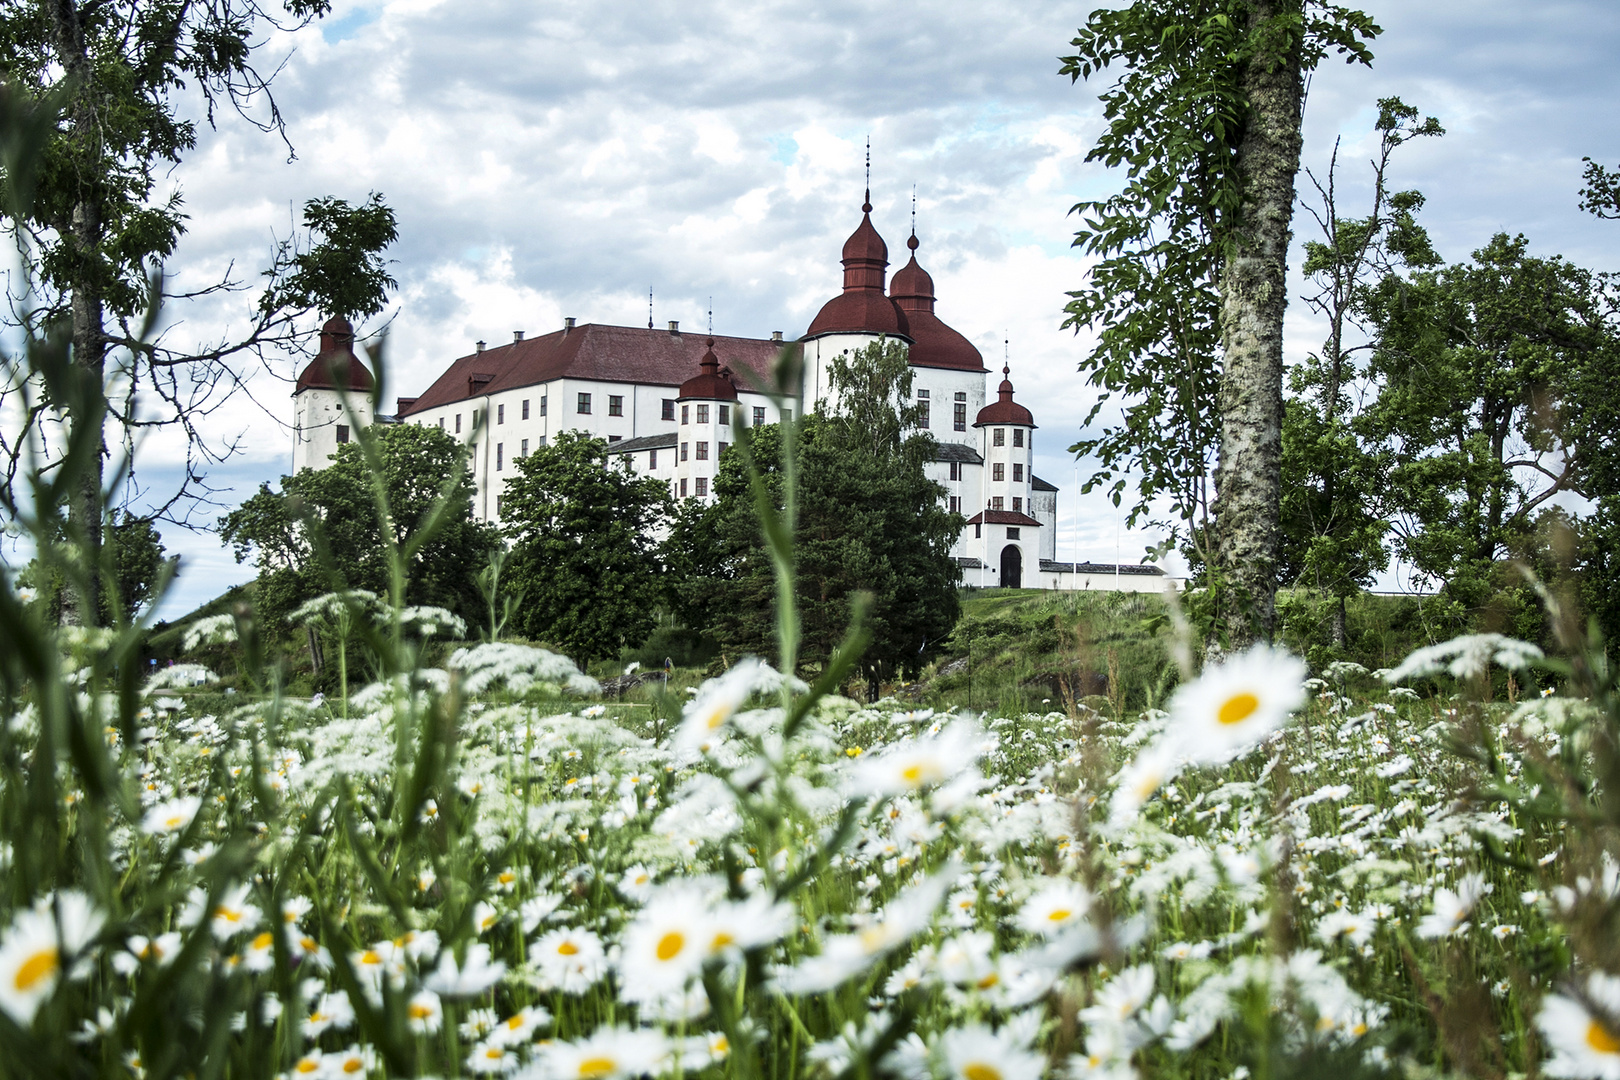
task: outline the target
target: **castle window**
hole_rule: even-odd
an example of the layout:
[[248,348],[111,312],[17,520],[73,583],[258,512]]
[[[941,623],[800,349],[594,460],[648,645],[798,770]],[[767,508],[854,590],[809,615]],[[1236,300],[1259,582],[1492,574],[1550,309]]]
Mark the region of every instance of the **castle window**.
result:
[[680,422],[683,426],[690,422],[690,406],[685,404],[681,405],[681,417]]
[[976,539],[982,538],[982,523],[975,523],[974,528],[974,535]]
[[706,477],[697,477],[695,480],[695,493],[697,497],[706,497],[708,493],[708,482]]
[[1013,508],[1014,512],[1023,512],[1023,498],[1015,496],[1013,499]]
[[521,402],[521,420],[530,420],[530,401],[524,398]]
[[766,421],[765,417],[766,411],[764,407],[756,405],[753,409],[753,426],[758,427],[764,425]]
[[504,404],[499,404],[497,407],[497,424],[504,424],[505,414],[505,408]]
[[952,481],[959,481],[962,479],[961,472],[961,463],[956,461],[949,462],[949,479]]
[[1007,539],[1012,540],[1016,540],[1021,539],[1020,527],[1007,527]]
[[915,396],[919,399],[930,399],[931,393],[929,389],[923,388],[925,389],[918,389]]
[[726,451],[729,447],[729,442],[722,441],[717,444],[717,458],[723,456]]
[[700,441],[696,443],[696,460],[708,460],[708,453],[709,443],[706,441]]
[[529,453],[529,439],[522,439],[520,445],[520,457],[527,457]]
[[961,514],[961,500],[960,496],[950,496],[948,500],[948,508],[951,513]]
[[336,425],[336,439],[339,444],[345,444],[349,442],[349,425]]
[[1001,447],[1006,445],[1006,429],[1002,428],[993,429],[992,446]]
[[724,404],[718,405],[718,422],[723,425],[730,425],[730,407]]
[[547,436],[542,435],[538,438],[537,445],[540,448],[545,448],[547,445]]
[[688,450],[689,444],[683,441],[680,445],[679,461],[684,461],[688,460]]
[[925,399],[918,401],[918,427],[924,429],[930,428],[930,402]]
[[709,423],[710,410],[708,404],[698,404],[696,407],[696,422],[699,424],[705,424]]
[[623,417],[623,395],[610,395],[608,405],[608,416]]
[[624,438],[620,435],[610,435],[607,440],[610,444],[620,442]]
[[995,482],[1003,482],[1005,479],[1005,468],[1004,463],[997,462],[992,464],[992,480]]
[[547,396],[543,395],[540,399],[539,408],[539,415],[543,417],[547,415]]
[[458,435],[462,430],[462,418],[460,413],[454,415],[454,430]]
[[1005,509],[1004,498],[1000,496],[990,498],[990,509],[996,511],[1002,511]]
[[653,449],[649,451],[648,470],[652,471],[657,469],[657,450]]
[[[953,427],[955,431],[961,432],[965,432],[967,427],[966,418],[966,403],[959,401],[954,404],[953,413]],[[958,394],[959,397],[965,396]]]
[[443,416],[439,417],[437,422],[439,430],[443,430],[445,425]]
[[591,394],[587,392],[579,392],[577,396],[577,403],[576,412],[579,414],[590,414],[592,410],[591,407]]
[[504,467],[504,443],[497,443],[496,448],[496,470],[501,471]]
[[1013,431],[1013,445],[1016,447],[1024,447],[1024,431],[1021,427]]
[[496,505],[497,516],[502,515],[503,501],[503,496],[497,494]]
[[1024,466],[1020,463],[1014,463],[1012,467],[1013,471],[1013,482],[1022,482],[1024,478],[1023,474]]
[[680,497],[683,498],[687,497],[687,480],[683,477],[680,481]]

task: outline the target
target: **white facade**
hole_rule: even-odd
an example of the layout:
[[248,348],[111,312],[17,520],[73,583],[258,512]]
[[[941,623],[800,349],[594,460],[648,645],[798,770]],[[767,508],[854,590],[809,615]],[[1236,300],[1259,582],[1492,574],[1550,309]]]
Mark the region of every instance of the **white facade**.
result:
[[366,393],[325,388],[305,388],[294,393],[294,439],[292,467],[294,473],[306,468],[322,469],[326,467],[339,446],[349,442],[355,426],[368,426],[374,419],[371,399]]

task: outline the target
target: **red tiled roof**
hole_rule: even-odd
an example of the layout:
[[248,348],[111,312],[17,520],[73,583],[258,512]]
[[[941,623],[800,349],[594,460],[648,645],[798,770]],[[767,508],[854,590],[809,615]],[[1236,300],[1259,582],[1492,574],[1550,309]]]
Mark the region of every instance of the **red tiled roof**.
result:
[[[465,355],[454,361],[401,415],[410,415],[470,398],[475,385],[479,396],[547,382],[561,377],[678,387],[693,375],[706,348],[704,336],[635,327],[588,324]],[[782,344],[768,340],[717,336],[713,340],[717,359],[738,373],[737,382],[746,390],[752,385],[750,375],[769,385],[771,370]]]
[[999,510],[985,510],[969,519],[967,524],[994,524],[1039,527],[1042,523],[1025,513]]

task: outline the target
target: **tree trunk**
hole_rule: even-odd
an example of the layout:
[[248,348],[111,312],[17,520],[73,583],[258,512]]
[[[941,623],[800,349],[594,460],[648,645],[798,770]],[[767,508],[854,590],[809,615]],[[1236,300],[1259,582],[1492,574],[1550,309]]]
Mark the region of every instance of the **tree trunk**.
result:
[[1336,648],[1342,650],[1347,646],[1347,598],[1343,595],[1336,596],[1331,622],[1331,644]]
[[[103,122],[97,111],[98,100],[77,3],[72,0],[52,0],[49,9],[56,52],[69,80],[79,80],[70,109],[72,127],[79,145],[72,147],[78,187],[67,236],[76,264],[70,299],[72,359],[100,385],[104,385],[105,363],[104,306],[101,293],[95,284],[105,230],[101,202],[103,150],[99,140]],[[85,585],[67,590],[62,609],[62,623],[93,626],[105,621],[101,600],[100,560],[102,539],[105,448],[103,444],[69,494],[68,517],[70,527],[83,544],[78,557]],[[70,424],[103,423],[102,416],[71,416]]]
[[1299,4],[1285,0],[1253,0],[1247,35],[1258,44],[1241,78],[1248,114],[1235,159],[1243,181],[1243,202],[1222,279],[1223,368],[1220,392],[1221,423],[1216,508],[1220,574],[1224,575],[1226,628],[1234,649],[1270,638],[1273,629],[1279,533],[1282,406],[1282,332],[1286,301],[1286,261],[1301,145],[1302,80],[1299,34],[1279,25]]

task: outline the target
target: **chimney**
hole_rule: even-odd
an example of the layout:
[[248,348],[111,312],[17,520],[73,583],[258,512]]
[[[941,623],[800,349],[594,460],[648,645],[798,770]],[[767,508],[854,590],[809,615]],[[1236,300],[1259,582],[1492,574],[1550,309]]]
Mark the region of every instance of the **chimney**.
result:
[[575,317],[565,317],[564,322],[564,326],[565,332],[575,328],[576,322]]
[[522,342],[524,339],[524,331],[520,330],[515,330],[513,333],[513,342],[514,344]]
[[779,343],[783,342],[783,332],[779,330],[771,332],[771,341],[774,342]]
[[486,343],[482,340],[476,341],[476,352],[481,353],[486,349]]
[[671,320],[668,324],[668,330],[671,335],[679,335],[679,322],[676,320]]
[[404,415],[419,399],[416,397],[398,397],[397,404],[396,415]]

